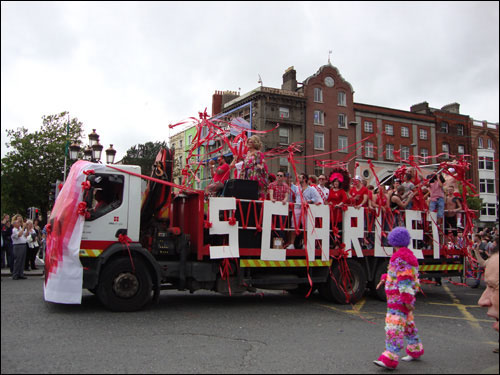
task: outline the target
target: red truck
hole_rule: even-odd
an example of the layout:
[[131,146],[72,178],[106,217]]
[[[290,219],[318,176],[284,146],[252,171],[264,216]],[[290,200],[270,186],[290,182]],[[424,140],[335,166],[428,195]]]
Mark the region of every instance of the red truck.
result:
[[[258,289],[278,289],[305,296],[317,289],[325,299],[339,303],[354,303],[362,297],[368,287],[378,298],[385,299],[384,290],[375,290],[375,286],[386,269],[393,248],[384,246],[382,222],[377,219],[372,230],[365,230],[363,209],[349,208],[343,215],[343,230],[338,232],[331,226],[329,205],[309,205],[303,210],[308,224],[302,232],[304,244],[301,249],[282,249],[273,238],[293,229],[283,223],[290,217],[289,205],[256,199],[256,188],[251,181],[235,180],[227,182],[223,197],[205,198],[203,191],[189,190],[174,194],[171,179],[173,152],[164,149],[159,155],[145,193],[141,193],[140,167],[134,166],[105,166],[85,176],[83,199],[87,208],[79,248],[79,259],[83,268],[83,288],[95,293],[104,306],[115,311],[133,311],[142,309],[153,300],[158,301],[161,290],[170,289],[196,291],[202,289],[229,294],[254,292]],[[462,252],[442,246],[436,225],[435,214],[408,210],[406,214],[406,226],[410,231],[414,240],[411,246],[419,259],[421,278],[462,275],[464,261]],[[102,206],[94,210],[96,192],[105,200]]]

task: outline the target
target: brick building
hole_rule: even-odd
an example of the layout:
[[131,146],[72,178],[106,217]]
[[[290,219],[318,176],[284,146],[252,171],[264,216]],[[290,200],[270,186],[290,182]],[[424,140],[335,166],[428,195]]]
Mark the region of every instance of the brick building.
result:
[[[305,126],[306,100],[303,93],[295,91],[297,84],[295,77],[295,71],[292,67],[287,70],[283,76],[283,84],[281,89],[266,87],[261,86],[222,105],[220,112],[226,114],[225,119],[229,121],[236,117],[242,118],[251,124],[252,129],[265,131],[274,128],[279,123],[278,130],[265,134],[260,134],[264,147],[263,152],[280,147],[285,147],[294,142],[303,142],[305,137]],[[275,173],[279,170],[291,172],[289,164],[286,157],[278,157],[267,158],[267,163],[270,173]],[[297,169],[298,173],[303,172],[303,168],[300,164]]]
[[[316,73],[305,80],[302,87],[297,91],[303,93],[306,100],[306,121],[305,156],[321,155],[317,158],[308,158],[306,164],[306,173],[317,175],[328,172],[318,163],[325,159],[330,160],[348,162],[354,148],[349,146],[355,144],[355,129],[352,125],[355,120],[353,105],[353,96],[354,92],[351,84],[342,77],[337,68],[330,64],[321,66]],[[349,171],[354,172],[354,162],[347,164]]]
[[[437,147],[435,155],[440,155],[437,161],[437,163],[451,159],[457,159],[462,155],[471,155],[472,148],[471,141],[471,121],[470,117],[459,113],[460,104],[454,103],[445,106],[440,109],[431,108],[426,101],[412,106],[410,110],[415,113],[422,113],[434,116],[436,127],[436,145]],[[467,178],[472,178],[472,173],[470,169]]]
[[[295,68],[291,67],[284,72],[282,88],[259,87],[243,95],[232,92],[216,92],[213,97],[212,112],[226,114],[227,119],[241,117],[250,122],[253,129],[268,130],[280,123],[279,130],[262,136],[265,147],[264,151],[297,142],[303,144],[303,152],[298,155],[297,172],[312,174],[329,173],[328,167],[321,166],[323,160],[345,162],[350,174],[358,174],[374,185],[375,179],[368,163],[369,159],[379,180],[389,176],[411,155],[418,157],[421,164],[431,165],[424,173],[434,170],[440,162],[457,158],[461,155],[471,155],[471,166],[467,176],[478,187],[485,204],[482,211],[481,223],[498,222],[499,161],[499,125],[486,122],[475,121],[467,115],[460,113],[460,104],[452,103],[440,108],[431,108],[427,102],[416,104],[407,111],[354,102],[352,85],[342,77],[338,69],[329,62],[302,82],[297,81]],[[269,171],[274,172],[281,170],[292,172],[285,157],[268,160]]]
[[[380,181],[388,176],[392,176],[393,172],[401,165],[401,161],[407,161],[410,155],[426,157],[436,154],[435,127],[435,120],[433,116],[394,109],[359,103],[354,103],[356,138],[358,144],[356,158],[359,167],[354,171],[370,184],[377,185],[373,173],[374,171]],[[434,158],[429,159],[415,159],[426,164],[432,164],[436,162]],[[373,172],[369,166],[368,160],[372,160]]]

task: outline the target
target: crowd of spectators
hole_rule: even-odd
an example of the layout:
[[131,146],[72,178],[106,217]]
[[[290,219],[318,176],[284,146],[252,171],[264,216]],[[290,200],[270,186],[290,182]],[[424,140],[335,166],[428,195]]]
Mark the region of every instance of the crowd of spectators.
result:
[[38,269],[36,262],[36,258],[43,259],[44,255],[46,234],[45,229],[41,229],[39,219],[32,220],[24,219],[21,215],[17,214],[10,219],[10,215],[4,214],[2,219],[1,238],[1,269],[9,268],[14,280],[20,280],[25,279],[24,271],[34,270]]

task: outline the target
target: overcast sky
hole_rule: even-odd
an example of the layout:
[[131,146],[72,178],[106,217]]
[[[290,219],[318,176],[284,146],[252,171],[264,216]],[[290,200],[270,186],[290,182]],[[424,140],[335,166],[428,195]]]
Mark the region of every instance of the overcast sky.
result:
[[23,126],[33,131],[40,128],[42,116],[66,111],[84,123],[85,137],[95,127],[106,149],[112,142],[120,159],[133,144],[167,140],[171,132],[167,126],[197,114],[206,108],[210,115],[212,94],[217,90],[235,90],[243,94],[257,87],[259,73],[265,86],[281,88],[283,72],[290,66],[295,66],[298,81],[303,81],[328,62],[328,51],[332,50],[331,61],[353,88],[355,102],[408,110],[411,105],[425,101],[435,109],[454,102],[460,103],[460,112],[479,120],[499,122],[499,2],[370,2],[366,3],[346,2],[201,2],[81,2],[1,2],[1,103],[2,157],[7,153],[5,131]]

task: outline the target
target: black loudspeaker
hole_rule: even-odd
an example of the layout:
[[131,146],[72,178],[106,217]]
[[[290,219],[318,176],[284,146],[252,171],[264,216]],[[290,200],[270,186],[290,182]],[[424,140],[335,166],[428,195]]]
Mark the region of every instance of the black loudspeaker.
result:
[[227,197],[233,197],[241,199],[245,199],[258,200],[258,182],[253,180],[230,179],[226,181],[223,191],[222,196]]
[[[241,207],[242,211],[239,210],[239,204],[237,207],[236,214],[236,218],[241,226],[243,222],[248,219],[247,226],[250,227],[256,227],[256,219],[254,218],[260,219],[260,215],[262,208],[262,204],[258,203],[254,206],[253,202],[241,202]],[[262,233],[254,229],[239,229],[239,248],[261,248],[261,243]]]
[[[233,197],[240,199],[258,200],[258,182],[251,180],[231,179],[226,181],[223,191],[222,196],[227,197]],[[261,248],[261,238],[262,234],[254,229],[250,230],[239,229],[239,244],[240,248]],[[251,227],[255,227],[255,212],[254,205],[248,202],[241,202],[242,213],[237,206],[236,217],[240,224],[247,218],[247,214],[250,209],[247,226]],[[260,212],[262,208],[262,204],[258,203],[257,205],[257,217],[260,218]]]

